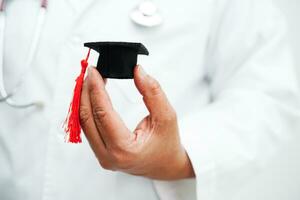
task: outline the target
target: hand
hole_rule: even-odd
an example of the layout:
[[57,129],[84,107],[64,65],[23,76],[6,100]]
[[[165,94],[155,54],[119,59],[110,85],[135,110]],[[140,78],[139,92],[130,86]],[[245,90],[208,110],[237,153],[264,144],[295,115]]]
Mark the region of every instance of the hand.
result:
[[128,129],[112,106],[109,96],[105,89],[105,81],[93,66],[90,68],[87,78],[84,83],[82,91],[80,111],[80,119],[83,130],[100,164],[104,169],[121,171],[127,173],[162,180],[173,180],[194,177],[194,172],[191,164],[186,152],[180,142],[176,113],[168,101],[158,82],[144,72],[142,68],[138,66],[134,68],[134,81],[137,88],[143,97],[144,102],[150,114],[143,119],[137,126],[133,133]]

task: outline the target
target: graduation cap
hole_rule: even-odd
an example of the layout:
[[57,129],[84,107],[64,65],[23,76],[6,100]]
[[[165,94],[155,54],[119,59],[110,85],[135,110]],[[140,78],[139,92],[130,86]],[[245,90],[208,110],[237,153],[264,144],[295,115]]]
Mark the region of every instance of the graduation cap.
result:
[[139,54],[144,55],[149,55],[148,51],[144,45],[140,43],[118,42],[90,42],[84,44],[84,46],[92,49],[100,53],[97,64],[97,69],[104,78],[128,79],[133,78],[133,70],[137,63],[137,57]]
[[101,74],[105,78],[130,79],[133,78],[133,70],[137,63],[137,58],[138,54],[149,55],[148,51],[143,44],[139,43],[117,42],[90,42],[83,45],[90,48],[86,57],[86,58],[81,61],[81,71],[78,77],[77,76],[72,100],[69,107],[68,114],[64,123],[64,127],[66,134],[66,141],[73,143],[81,143],[81,136],[80,138],[81,131],[81,126],[79,118],[80,99],[81,95],[82,87],[86,70],[88,66],[88,61],[91,49],[95,50],[100,54],[97,65],[97,69]]

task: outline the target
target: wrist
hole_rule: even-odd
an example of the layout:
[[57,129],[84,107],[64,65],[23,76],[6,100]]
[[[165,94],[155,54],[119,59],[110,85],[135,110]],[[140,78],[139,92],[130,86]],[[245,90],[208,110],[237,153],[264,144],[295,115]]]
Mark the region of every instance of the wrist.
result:
[[194,178],[195,177],[195,173],[191,162],[189,157],[185,149],[182,146],[182,153],[181,160],[181,164],[177,165],[179,166],[178,171],[178,179]]
[[173,164],[168,163],[170,168],[168,171],[170,172],[169,176],[169,180],[177,180],[190,178],[194,178],[195,176],[194,170],[191,162],[187,153],[183,147],[182,146],[177,154],[176,155],[178,156],[174,156],[175,160],[174,160]]

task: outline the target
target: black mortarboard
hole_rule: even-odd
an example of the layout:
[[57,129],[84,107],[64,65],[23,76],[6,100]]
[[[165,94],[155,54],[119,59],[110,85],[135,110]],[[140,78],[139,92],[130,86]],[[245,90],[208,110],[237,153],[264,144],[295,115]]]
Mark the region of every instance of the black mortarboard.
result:
[[104,78],[130,79],[133,78],[133,70],[137,63],[137,58],[138,54],[149,55],[148,51],[144,45],[140,43],[118,42],[90,42],[83,45],[92,49],[100,53],[97,64],[97,69]]

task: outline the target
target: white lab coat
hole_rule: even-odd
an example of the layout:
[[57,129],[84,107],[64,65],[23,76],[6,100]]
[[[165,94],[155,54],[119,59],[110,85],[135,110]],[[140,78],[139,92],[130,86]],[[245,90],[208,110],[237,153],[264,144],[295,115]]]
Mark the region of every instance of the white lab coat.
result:
[[[218,200],[262,199],[266,197],[256,195],[257,183],[264,183],[264,174],[271,168],[269,160],[278,159],[277,152],[292,139],[295,133],[299,111],[298,87],[292,62],[285,38],[286,28],[280,15],[269,1],[261,0],[191,0],[187,1],[171,0],[155,1],[164,17],[164,24],[156,28],[146,28],[137,26],[130,21],[128,14],[140,1],[68,0],[51,0],[49,4],[45,25],[34,61],[18,94],[13,98],[17,101],[24,102],[41,99],[46,105],[41,111],[34,108],[19,110],[11,108],[5,104],[0,103],[0,200],[77,200],[82,199],[97,200],[128,199],[163,200]],[[82,144],[65,144],[62,126],[72,94],[75,78],[80,71],[80,61],[85,55],[88,49],[83,48],[83,43],[89,41],[108,41],[134,41],[144,43],[150,52],[150,57],[139,57],[139,63],[143,65],[146,71],[158,79],[178,114],[181,138],[194,167],[197,179],[170,182],[154,181],[117,172],[106,171],[100,167],[85,138]],[[8,90],[12,89],[22,73],[37,15],[39,2],[35,0],[15,0],[7,2],[7,26],[5,37],[4,70],[6,86]],[[136,124],[147,112],[141,98],[135,88],[132,80],[109,80],[107,87],[115,108],[130,128],[134,128]],[[90,63],[96,64],[97,54],[93,53]],[[273,200],[277,199],[277,195],[271,193],[267,195]],[[267,192],[273,186],[269,184],[264,186]]]

